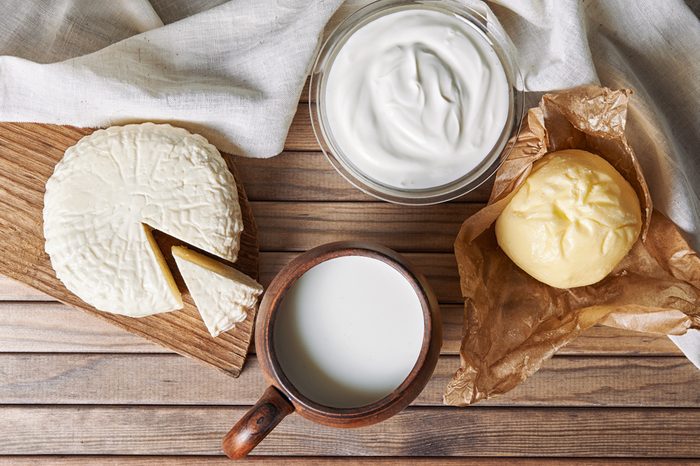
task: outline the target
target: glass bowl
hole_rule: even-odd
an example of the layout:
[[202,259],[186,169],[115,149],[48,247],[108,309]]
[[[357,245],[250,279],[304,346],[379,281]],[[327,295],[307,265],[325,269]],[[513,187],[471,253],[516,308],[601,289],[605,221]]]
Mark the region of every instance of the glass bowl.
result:
[[[309,95],[309,102],[313,131],[324,154],[339,173],[353,185],[368,194],[382,200],[398,204],[425,205],[443,202],[457,198],[475,189],[492,176],[510,152],[509,140],[518,133],[523,113],[523,100],[521,78],[512,43],[497,21],[488,22],[485,12],[450,0],[379,0],[364,7],[349,16],[334,29],[319,51],[311,75]],[[456,16],[476,30],[495,51],[504,69],[509,87],[509,113],[501,134],[497,142],[479,165],[458,179],[440,186],[418,189],[406,189],[387,185],[376,180],[353,165],[350,159],[346,157],[334,139],[326,114],[324,97],[327,79],[337,53],[353,33],[375,19],[405,9],[428,9]]]

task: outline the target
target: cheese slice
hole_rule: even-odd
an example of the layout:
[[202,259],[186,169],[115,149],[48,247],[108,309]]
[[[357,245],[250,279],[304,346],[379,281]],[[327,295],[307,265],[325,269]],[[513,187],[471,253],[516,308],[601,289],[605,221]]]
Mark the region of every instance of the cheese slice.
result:
[[243,224],[235,181],[219,151],[203,137],[172,126],[146,123],[98,130],[68,149],[46,185],[44,212],[45,247],[57,276],[71,292],[99,310],[136,317],[182,309],[182,301],[171,274],[151,234],[151,229],[157,229],[201,249],[231,261],[236,261]]
[[249,313],[254,313],[257,305],[258,298],[263,290],[262,286],[251,278],[237,270],[196,252],[180,246],[173,246],[172,252],[183,279],[199,311],[201,316],[211,335],[216,336],[233,328],[235,324],[244,321]]

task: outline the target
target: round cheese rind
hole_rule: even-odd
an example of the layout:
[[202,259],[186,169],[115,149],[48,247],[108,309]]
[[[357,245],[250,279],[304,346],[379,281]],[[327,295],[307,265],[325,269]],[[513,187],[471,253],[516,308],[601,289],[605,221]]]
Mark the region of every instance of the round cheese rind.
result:
[[557,288],[569,288],[593,284],[606,277],[628,253],[640,234],[642,222],[639,200],[631,185],[605,159],[589,152],[578,150],[566,150],[549,154],[534,164],[531,174],[519,188],[497,220],[495,228],[498,244],[514,263],[537,280]]
[[57,276],[71,292],[99,310],[136,317],[182,309],[181,296],[149,231],[155,229],[230,261],[236,260],[243,225],[235,181],[219,151],[203,137],[173,126],[145,123],[96,131],[68,149],[46,185],[44,212],[45,247]]

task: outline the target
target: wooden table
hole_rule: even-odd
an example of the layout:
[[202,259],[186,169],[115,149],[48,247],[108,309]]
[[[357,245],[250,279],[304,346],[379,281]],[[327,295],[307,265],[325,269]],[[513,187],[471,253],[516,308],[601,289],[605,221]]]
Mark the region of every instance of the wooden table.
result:
[[[300,252],[325,242],[347,239],[377,241],[404,253],[427,275],[442,303],[445,340],[440,361],[431,383],[411,407],[383,424],[355,430],[335,430],[312,424],[298,416],[289,416],[253,453],[267,457],[271,464],[292,463],[356,456],[385,457],[385,463],[405,464],[408,457],[430,457],[439,464],[454,456],[474,465],[492,464],[498,456],[523,464],[583,462],[638,464],[643,457],[655,464],[700,459],[700,374],[668,339],[596,326],[561,351],[532,378],[507,395],[466,408],[444,407],[441,400],[445,385],[459,364],[462,307],[452,244],[462,220],[477,210],[489,195],[487,186],[456,202],[427,207],[404,207],[373,201],[338,176],[319,150],[310,128],[307,105],[302,102],[290,132],[285,153],[270,160],[236,159],[260,230],[262,283],[266,284],[283,265]],[[0,456],[0,465],[75,464],[227,464],[219,449],[222,436],[263,390],[265,384],[253,354],[239,379],[234,379],[58,303],[22,285],[0,278]]]

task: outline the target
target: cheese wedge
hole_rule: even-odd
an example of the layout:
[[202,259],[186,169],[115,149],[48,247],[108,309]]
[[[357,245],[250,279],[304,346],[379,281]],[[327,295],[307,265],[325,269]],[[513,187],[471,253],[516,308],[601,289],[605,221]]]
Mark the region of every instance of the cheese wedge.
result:
[[151,234],[151,229],[159,230],[201,249],[231,261],[236,261],[243,224],[235,181],[219,151],[203,137],[172,126],[146,123],[98,130],[68,149],[47,183],[44,204],[44,223],[45,247],[57,276],[68,289],[87,303],[102,311],[136,317],[182,309],[182,301],[173,279]]
[[216,336],[233,328],[235,324],[244,321],[249,313],[255,313],[258,299],[263,290],[262,286],[251,278],[237,270],[196,252],[180,246],[173,246],[172,251],[179,270],[204,322],[212,336]]

